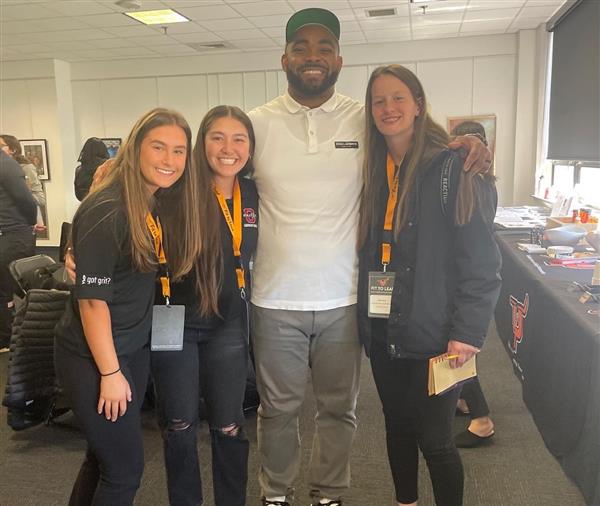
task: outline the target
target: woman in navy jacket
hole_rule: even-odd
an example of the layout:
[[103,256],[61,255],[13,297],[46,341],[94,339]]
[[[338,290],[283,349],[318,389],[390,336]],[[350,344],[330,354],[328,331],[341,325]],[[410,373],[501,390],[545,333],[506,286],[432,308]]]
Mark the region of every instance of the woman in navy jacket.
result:
[[[428,396],[428,359],[444,353],[455,355],[451,366],[460,367],[481,349],[499,292],[500,255],[493,234],[496,194],[492,176],[481,176],[463,172],[460,160],[447,149],[448,135],[429,115],[423,88],[415,75],[401,65],[389,65],[375,70],[371,76],[366,94],[366,159],[359,233],[359,333],[371,360],[373,373],[384,411],[388,453],[398,503],[404,505],[417,504],[418,449],[422,451],[429,469],[437,505],[451,506],[462,505],[463,475],[461,460],[452,440],[451,425],[459,392],[455,389],[437,396]],[[387,304],[368,295],[376,292],[375,279],[389,287]]]

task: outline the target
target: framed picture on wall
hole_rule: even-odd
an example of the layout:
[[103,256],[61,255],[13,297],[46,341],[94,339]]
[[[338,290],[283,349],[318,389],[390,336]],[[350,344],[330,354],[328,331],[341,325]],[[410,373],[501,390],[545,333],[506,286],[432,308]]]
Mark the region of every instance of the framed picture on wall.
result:
[[102,142],[103,141],[107,148],[110,156],[110,158],[115,158],[119,148],[122,142],[121,138],[101,138]]
[[50,180],[49,164],[47,152],[47,141],[44,139],[25,139],[19,141],[23,151],[24,156],[27,157],[36,168],[39,180]]
[[[477,133],[478,128],[483,127],[488,145],[493,155],[495,154],[496,130],[496,114],[489,114],[487,115],[480,115],[453,117],[447,118],[447,131],[452,135],[458,134],[463,135],[466,133]],[[456,128],[458,132],[454,132]]]

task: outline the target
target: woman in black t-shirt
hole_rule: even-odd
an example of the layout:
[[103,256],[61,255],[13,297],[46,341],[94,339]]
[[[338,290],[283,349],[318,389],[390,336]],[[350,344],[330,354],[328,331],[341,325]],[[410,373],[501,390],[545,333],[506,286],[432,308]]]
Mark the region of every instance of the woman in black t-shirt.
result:
[[[250,119],[237,107],[217,106],[207,113],[199,129],[193,154],[200,181],[200,191],[196,206],[200,207],[202,248],[194,269],[182,282],[173,286],[173,303],[186,305],[183,351],[153,351],[151,355],[153,379],[156,387],[159,423],[163,434],[169,498],[172,505],[201,504],[203,498],[197,448],[197,431],[200,391],[205,399],[211,436],[214,493],[216,506],[243,506],[246,502],[247,465],[249,443],[243,432],[244,417],[242,407],[246,382],[248,357],[248,337],[249,263],[256,247],[258,218],[258,198],[254,183],[242,176],[252,170],[251,157],[256,143]],[[160,216],[173,210],[164,208]]]
[[[57,330],[55,357],[57,376],[84,431],[88,444],[86,457],[73,488],[69,505],[132,505],[143,470],[143,449],[139,414],[149,374],[149,339],[158,253],[163,242],[168,251],[174,279],[189,272],[198,253],[200,223],[198,213],[193,204],[198,192],[197,172],[190,169],[191,151],[191,131],[181,114],[164,109],[154,109],[138,120],[114,163],[114,168],[95,191],[82,203],[73,220],[72,243],[77,269],[76,284],[70,304]],[[162,221],[162,234],[150,233],[156,205],[174,208]]]

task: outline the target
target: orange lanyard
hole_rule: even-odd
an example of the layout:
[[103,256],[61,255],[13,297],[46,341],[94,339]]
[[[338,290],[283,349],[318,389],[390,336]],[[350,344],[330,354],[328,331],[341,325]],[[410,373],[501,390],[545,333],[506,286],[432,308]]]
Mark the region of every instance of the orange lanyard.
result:
[[389,192],[384,223],[384,240],[382,240],[382,260],[383,272],[386,272],[387,266],[390,262],[391,256],[391,244],[385,240],[391,236],[393,225],[394,213],[398,198],[399,180],[399,171],[396,171],[396,167],[390,154],[388,152],[386,167],[388,188]]
[[233,218],[231,214],[225,198],[215,186],[214,190],[224,217],[232,236],[233,251],[237,266],[236,269],[237,283],[243,298],[245,295],[245,282],[244,271],[241,260],[242,226],[242,217],[241,192],[239,182],[236,176],[233,191]]
[[161,283],[162,290],[162,294],[166,301],[166,304],[169,305],[170,293],[170,284],[168,267],[162,241],[162,229],[159,218],[157,216],[156,222],[151,213],[147,213],[146,218],[146,224],[153,238],[156,253],[161,269],[161,274],[159,278]]

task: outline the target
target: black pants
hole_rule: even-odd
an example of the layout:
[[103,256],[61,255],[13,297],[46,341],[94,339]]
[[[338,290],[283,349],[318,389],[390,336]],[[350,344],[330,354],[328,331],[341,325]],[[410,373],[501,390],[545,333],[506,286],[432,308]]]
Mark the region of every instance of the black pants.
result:
[[457,506],[462,504],[463,488],[463,470],[461,460],[452,438],[452,423],[459,393],[457,388],[439,396],[428,396],[428,360],[390,359],[383,343],[373,342],[370,356],[374,378],[383,407],[385,421],[388,456],[395,486],[397,502],[412,503],[418,499],[418,448],[423,454],[430,473],[436,504],[440,506]]
[[14,310],[9,305],[13,300],[13,295],[15,292],[15,282],[10,273],[8,267],[11,262],[15,260],[35,255],[35,236],[30,228],[24,228],[24,229],[0,233],[0,348],[8,345],[10,341],[12,323]]
[[100,377],[93,360],[76,355],[57,345],[55,349],[55,366],[60,386],[64,389],[73,410],[81,424],[88,443],[86,455],[73,488],[69,503],[70,506],[132,506],[142,476],[144,463],[140,416],[140,411],[149,375],[149,351],[147,347],[137,352],[130,357],[119,357],[121,370],[127,379],[132,391],[132,399],[124,416],[119,417],[115,422],[108,421],[103,414],[97,413]]
[[473,419],[488,416],[489,414],[489,409],[478,378],[476,377],[463,385],[461,395],[460,393],[460,398],[464,399],[469,409],[469,416]]
[[[249,443],[243,431],[244,418],[242,409],[247,375],[248,349],[241,329],[240,320],[236,319],[226,323],[213,332],[203,332],[186,328],[184,336],[184,346],[182,351],[158,351],[151,354],[151,367],[157,395],[158,417],[164,440],[164,452],[170,505],[175,506],[202,505],[203,499],[197,444],[197,432],[200,391],[204,397],[211,434],[213,485],[216,506],[244,506],[246,501],[247,467]],[[222,429],[235,426],[235,435],[227,434]]]

